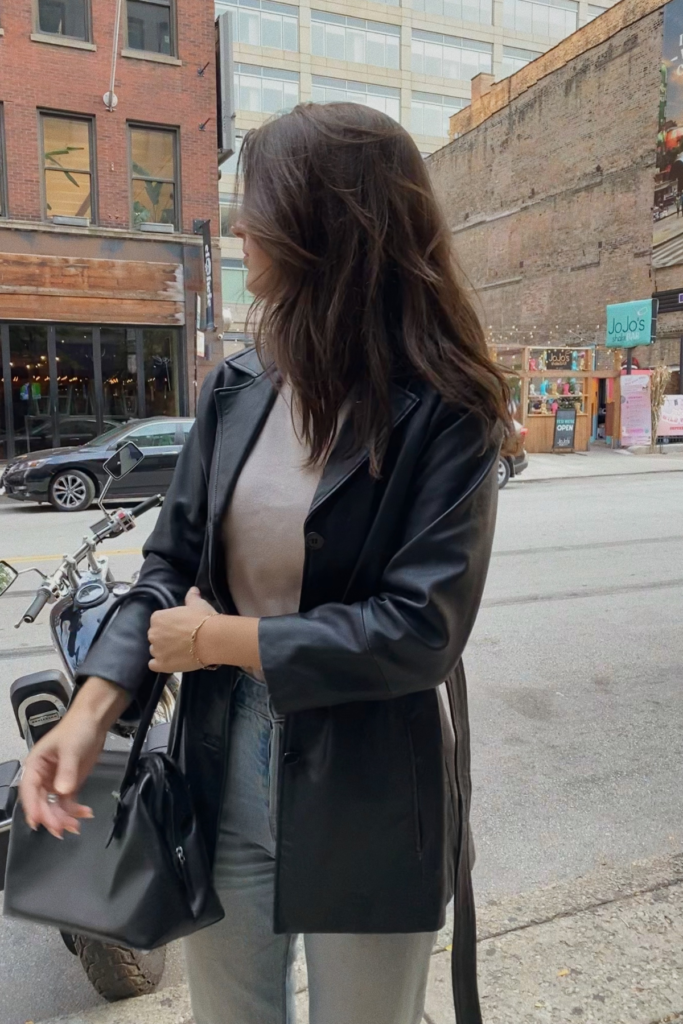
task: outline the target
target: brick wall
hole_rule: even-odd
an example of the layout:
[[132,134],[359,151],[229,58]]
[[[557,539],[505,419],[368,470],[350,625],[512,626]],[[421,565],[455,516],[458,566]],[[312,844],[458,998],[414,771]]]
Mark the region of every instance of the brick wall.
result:
[[428,159],[429,170],[447,213],[463,268],[479,293],[483,317],[496,340],[522,338],[528,343],[574,339],[603,342],[606,304],[649,296],[656,288],[677,287],[674,278],[683,282],[683,268],[674,268],[661,283],[653,281],[650,265],[655,148],[663,13],[658,9],[615,33],[612,37],[567,61],[482,122]]
[[[41,220],[40,163],[37,108],[94,116],[95,122],[98,223],[104,227],[130,228],[130,190],[127,144],[127,121],[142,121],[180,129],[181,214],[183,231],[191,233],[193,218],[210,218],[218,234],[213,4],[204,0],[177,0],[177,32],[179,65],[121,56],[125,35],[125,24],[121,29],[115,91],[119,101],[115,112],[108,112],[101,97],[109,90],[115,7],[115,1],[92,0],[92,36],[96,51],[33,41],[34,0],[11,0],[0,7],[0,99],[4,109],[9,217],[16,220]],[[209,62],[202,77],[196,72]],[[209,118],[204,132],[198,127]]]

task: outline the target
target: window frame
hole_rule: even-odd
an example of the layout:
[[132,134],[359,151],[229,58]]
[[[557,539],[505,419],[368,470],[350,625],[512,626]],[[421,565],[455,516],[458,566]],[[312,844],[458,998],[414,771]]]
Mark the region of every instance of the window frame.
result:
[[[279,3],[275,0],[268,7],[268,0],[256,0],[246,3],[235,0],[223,0],[216,6],[220,13],[228,13],[232,14],[232,20],[235,43],[239,45],[254,45],[259,48],[274,49],[283,53],[300,54],[301,37],[300,7],[287,2]],[[275,47],[263,42],[262,22],[260,16],[264,13],[269,13],[294,20],[296,24],[296,48],[280,47]],[[260,40],[258,44],[253,44],[246,40],[240,40],[239,25],[239,18],[240,10],[250,10],[259,14],[259,30]],[[282,41],[284,45],[284,27],[283,25]],[[273,8],[282,8],[277,11]]]
[[[134,199],[133,180],[150,180],[173,184],[175,189],[174,196],[174,211],[175,215],[173,225],[174,233],[182,233],[181,182],[180,143],[180,131],[178,127],[137,121],[127,121],[128,174],[129,190],[130,228],[134,231],[141,231],[144,235],[144,230],[135,224],[134,209]],[[173,154],[175,178],[171,179],[156,177],[148,179],[133,174],[132,133],[137,130],[173,133]]]
[[[492,73],[493,67],[493,44],[485,41],[463,36],[455,36],[445,33],[439,33],[429,30],[413,27],[411,35],[411,73],[430,78],[438,78],[454,82],[458,81],[467,82],[480,73]],[[453,55],[467,53],[484,55],[488,57],[488,66],[482,66],[481,56],[479,59],[477,69],[470,77],[457,77],[444,74],[444,65],[448,56],[450,60],[455,61],[455,56],[444,55],[444,50],[450,51]],[[420,57],[422,61],[422,71],[415,67],[415,42],[441,47],[441,74],[433,75],[425,70],[426,60],[424,49]],[[466,68],[466,64],[460,55],[458,61],[461,74]]]
[[[410,129],[412,134],[427,138],[435,137],[448,139],[448,123],[451,116],[468,105],[468,100],[461,97],[456,97],[445,94],[430,93],[417,90],[411,90],[411,118]],[[443,125],[446,129],[445,134],[434,136],[424,131],[420,132],[415,129],[413,118],[415,103],[430,104],[433,108],[442,107],[442,116],[446,119]],[[457,104],[456,108],[449,115],[444,112],[453,104]]]
[[0,221],[9,218],[8,204],[7,171],[5,137],[4,114],[4,104],[0,100]]
[[232,256],[221,256],[221,286],[223,270],[229,270],[240,271],[242,275],[242,294],[245,299],[242,303],[223,295],[224,302],[239,306],[250,306],[253,301],[253,297],[249,298],[250,293],[247,291],[246,282],[248,271],[242,259]]
[[510,77],[541,56],[542,52],[528,50],[521,48],[503,45],[503,55],[501,63],[501,71],[506,72],[505,61],[525,61],[520,66],[509,72],[504,74],[503,77]]
[[[262,65],[234,62],[235,106],[238,111],[250,114],[257,113],[275,114],[284,112],[292,109],[292,107],[281,108],[276,111],[263,110],[263,104],[256,110],[240,107],[240,96],[241,84],[239,80],[240,76],[250,77],[263,82],[264,78],[271,81],[288,82],[296,82],[297,88],[297,97],[292,106],[296,106],[301,100],[301,73],[277,67],[273,68]],[[263,88],[261,84],[260,97],[263,100]],[[283,88],[283,101],[285,97]]]
[[[311,24],[310,31],[312,56],[327,60],[342,60],[346,63],[392,70],[401,70],[401,26],[393,23],[359,18],[311,8]],[[328,33],[323,29],[323,52],[318,52],[315,48],[314,40],[317,34],[314,28],[315,25],[332,26],[343,29],[344,49],[343,58],[327,52],[328,46]],[[383,43],[385,62],[379,63],[368,60],[368,49],[371,41],[370,37],[373,33],[384,38]],[[348,51],[353,47],[349,33],[353,31],[363,33],[363,61],[354,60]],[[389,53],[393,54],[393,47],[389,48],[387,39],[396,40],[395,64],[386,60]]]
[[[41,198],[42,220],[49,223],[54,223],[54,215],[50,216],[47,211],[47,196],[45,154],[44,127],[44,118],[53,118],[62,120],[83,122],[87,124],[89,137],[90,185],[91,212],[89,222],[89,226],[96,226],[98,222],[98,189],[96,147],[96,119],[94,115],[78,114],[72,112],[42,108],[38,108],[39,130],[39,149],[41,173]],[[78,170],[74,173],[83,174],[82,170]],[[69,216],[64,214],[56,214],[56,216]]]
[[47,38],[60,40],[66,45],[73,43],[80,43],[93,44],[93,30],[91,0],[83,0],[84,7],[86,36],[82,39],[76,36],[72,36],[61,33],[55,33],[47,31],[41,27],[40,18],[40,0],[33,0],[33,17],[34,33]]
[[487,8],[488,18],[483,20],[481,6],[482,0],[477,0],[478,4],[478,17],[474,19],[465,16],[466,0],[458,0],[460,7],[460,13],[453,13],[445,11],[445,0],[440,0],[441,9],[437,11],[433,9],[431,3],[428,8],[428,0],[415,0],[413,6],[413,10],[417,13],[437,16],[441,18],[451,19],[471,25],[478,25],[493,26],[493,9],[492,0],[487,0]]
[[176,0],[134,0],[134,2],[146,3],[158,7],[165,7],[169,8],[170,54],[165,54],[156,50],[141,49],[131,46],[129,35],[129,0],[125,0],[125,25],[124,30],[125,50],[135,55],[147,55],[151,54],[156,57],[167,58],[178,58],[177,6]]
[[[318,89],[331,89],[345,92],[345,102],[358,102],[373,109],[380,109],[360,100],[349,100],[348,96],[349,92],[368,97],[373,95],[397,103],[397,115],[383,111],[400,123],[401,105],[401,92],[400,88],[361,82],[351,79],[312,74],[312,94]],[[323,100],[317,100],[313,97],[313,102],[331,102],[326,96]]]
[[565,15],[571,12],[575,17],[575,24],[562,35],[556,35],[551,32],[551,21],[549,13],[547,17],[548,30],[546,34],[534,31],[533,18],[530,30],[517,27],[517,5],[520,0],[504,0],[502,25],[504,30],[516,32],[527,37],[543,38],[559,42],[579,28],[579,5],[578,0],[522,0],[523,2],[543,8],[547,11],[552,9],[564,11]]

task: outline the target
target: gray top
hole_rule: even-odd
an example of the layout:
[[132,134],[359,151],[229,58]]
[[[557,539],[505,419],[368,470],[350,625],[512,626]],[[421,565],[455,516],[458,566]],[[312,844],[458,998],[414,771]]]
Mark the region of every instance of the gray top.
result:
[[309,450],[301,440],[300,417],[292,403],[291,388],[285,385],[278,396],[259,437],[240,474],[223,525],[223,540],[226,553],[228,586],[240,615],[254,617],[274,616],[295,613],[299,610],[305,553],[304,524],[323,471],[323,463],[307,467]]

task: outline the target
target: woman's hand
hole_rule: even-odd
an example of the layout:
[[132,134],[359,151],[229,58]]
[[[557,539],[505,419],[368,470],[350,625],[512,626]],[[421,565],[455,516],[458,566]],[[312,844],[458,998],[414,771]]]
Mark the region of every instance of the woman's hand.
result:
[[62,839],[64,831],[79,834],[79,820],[93,817],[92,809],[76,802],[75,797],[97,760],[103,748],[107,730],[126,708],[130,698],[126,692],[106,680],[90,677],[82,687],[64,718],[32,748],[25,763],[19,789],[20,797],[27,823],[35,830],[42,824],[54,837]]
[[[202,599],[198,588],[194,587],[186,595],[184,606],[155,612],[152,616],[148,633],[151,658],[148,666],[152,671],[166,673],[194,671],[203,666],[218,665],[248,666],[258,670],[261,666],[258,644],[259,618],[254,618],[220,614],[207,602]],[[192,632],[204,622],[196,638],[194,647],[197,657],[193,657],[191,646]]]
[[[199,668],[200,664],[193,655],[191,649],[191,640],[193,632],[207,616],[219,615],[210,604],[201,598],[198,588],[194,587],[187,592],[184,606],[158,611],[152,614],[148,635],[151,659],[148,667],[155,672],[171,673],[193,671]],[[199,635],[194,649],[202,657],[205,648],[199,646]],[[203,664],[213,664],[210,660]]]

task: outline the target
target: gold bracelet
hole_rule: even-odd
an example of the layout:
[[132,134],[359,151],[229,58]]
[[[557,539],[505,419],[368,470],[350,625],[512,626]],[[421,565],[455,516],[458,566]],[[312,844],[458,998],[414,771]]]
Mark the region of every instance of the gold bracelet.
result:
[[198,654],[196,648],[196,644],[198,633],[207,620],[215,616],[216,613],[211,613],[203,618],[191,633],[190,644],[190,653],[193,660],[196,661],[199,666],[202,670],[216,670],[219,666],[215,664],[208,665],[203,663]]

